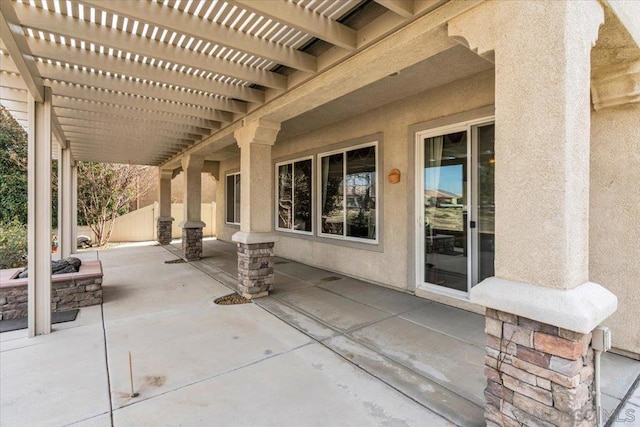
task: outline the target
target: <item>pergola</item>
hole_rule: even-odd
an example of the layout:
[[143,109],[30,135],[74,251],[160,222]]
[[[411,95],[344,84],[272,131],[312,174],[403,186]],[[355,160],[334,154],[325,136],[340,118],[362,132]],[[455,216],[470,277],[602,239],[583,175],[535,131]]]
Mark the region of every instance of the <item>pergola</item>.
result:
[[[478,1],[404,0],[280,0],[276,1],[228,0],[100,1],[96,0],[3,0],[0,4],[0,102],[29,134],[29,264],[36,267],[30,278],[30,335],[50,332],[50,264],[50,171],[41,165],[50,164],[52,157],[52,138],[58,143],[53,155],[60,160],[60,250],[63,257],[75,252],[76,160],[161,166],[159,183],[161,199],[176,171],[185,170],[188,199],[199,200],[200,190],[195,178],[203,169],[215,173],[215,161],[226,156],[235,145],[234,134],[249,123],[267,120],[279,124],[378,80],[383,77],[457,45],[443,27],[447,20],[476,5]],[[199,215],[186,206],[186,223],[199,225]],[[161,200],[161,219],[170,217],[168,200]]]

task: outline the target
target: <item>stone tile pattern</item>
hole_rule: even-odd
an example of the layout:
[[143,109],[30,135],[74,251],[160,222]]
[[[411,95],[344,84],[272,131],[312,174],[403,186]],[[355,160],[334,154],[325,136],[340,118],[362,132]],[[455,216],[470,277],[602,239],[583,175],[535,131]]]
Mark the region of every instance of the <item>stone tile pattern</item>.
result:
[[182,228],[182,243],[183,257],[188,261],[192,261],[199,260],[202,254],[202,246],[203,230],[200,226],[200,228]]
[[[65,311],[88,306],[102,304],[103,300],[102,285],[102,277],[92,277],[94,278],[72,279],[52,283],[52,300],[51,307],[54,312]],[[28,311],[28,287],[25,283],[20,285],[0,288],[0,320],[6,320],[27,317]]]
[[272,289],[274,280],[273,253],[274,242],[269,243],[249,244],[237,243],[238,263],[238,284],[240,292],[246,297],[266,295]]
[[157,220],[157,241],[162,245],[167,245],[171,243],[172,237],[172,220]]
[[487,378],[485,417],[488,426],[563,426],[583,427],[596,425],[596,418],[593,389],[594,355],[591,345],[591,334],[581,334],[504,312],[486,309],[486,345],[485,374]]

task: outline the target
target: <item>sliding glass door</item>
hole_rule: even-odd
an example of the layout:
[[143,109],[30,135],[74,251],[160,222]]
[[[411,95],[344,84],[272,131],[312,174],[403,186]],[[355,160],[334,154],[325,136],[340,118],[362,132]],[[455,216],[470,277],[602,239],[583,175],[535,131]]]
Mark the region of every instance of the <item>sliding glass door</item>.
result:
[[494,233],[494,164],[493,123],[477,124],[467,124],[418,133],[416,138],[418,158],[418,191],[416,203],[417,211],[417,267],[418,286],[461,296],[466,295],[472,286],[485,278],[493,275]]

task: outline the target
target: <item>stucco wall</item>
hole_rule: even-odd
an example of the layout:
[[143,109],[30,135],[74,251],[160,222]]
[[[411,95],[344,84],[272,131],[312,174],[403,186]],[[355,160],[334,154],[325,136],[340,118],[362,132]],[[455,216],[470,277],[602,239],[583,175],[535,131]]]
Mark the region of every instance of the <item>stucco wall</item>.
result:
[[[381,133],[382,139],[379,151],[382,155],[383,169],[379,171],[378,183],[382,192],[382,215],[384,219],[379,246],[362,244],[357,247],[347,247],[326,238],[291,237],[289,233],[279,233],[279,241],[274,248],[277,255],[389,286],[404,289],[408,289],[408,271],[413,269],[413,252],[409,250],[408,236],[415,231],[409,226],[413,213],[409,208],[414,198],[413,189],[413,175],[409,172],[413,167],[414,158],[410,158],[411,148],[408,134],[410,125],[490,105],[494,102],[493,70],[491,70],[419,94],[318,130],[287,140],[278,140],[272,149],[273,162],[298,154],[316,153],[329,146],[371,135]],[[237,229],[224,224],[225,203],[218,203],[218,239],[229,240]],[[390,184],[386,177],[391,168],[397,168],[403,173],[399,184]],[[240,166],[237,160],[221,162],[221,181],[225,172],[236,170]],[[224,201],[224,185],[218,185],[217,201]]]
[[604,323],[613,330],[613,346],[636,353],[640,353],[640,317],[638,313],[640,305],[640,205],[640,191],[638,185],[640,181],[640,108],[626,108],[624,109],[607,109],[592,113],[591,150],[590,205],[590,280],[606,287],[618,296],[618,311]]

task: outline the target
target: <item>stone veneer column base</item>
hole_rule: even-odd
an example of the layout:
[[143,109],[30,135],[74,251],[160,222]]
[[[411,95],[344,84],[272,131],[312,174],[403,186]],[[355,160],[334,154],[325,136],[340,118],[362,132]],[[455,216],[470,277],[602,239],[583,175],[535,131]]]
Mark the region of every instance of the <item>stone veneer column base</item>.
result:
[[540,426],[596,426],[596,417],[593,389],[594,367],[594,354],[591,344],[591,333],[578,333],[516,315],[488,308],[486,312],[486,347],[485,374],[487,378],[485,417],[488,427],[533,425]]
[[183,256],[185,260],[190,261],[199,260],[202,254],[202,249],[203,227],[183,227],[182,232],[182,244]]
[[172,237],[172,228],[173,218],[169,219],[157,218],[157,241],[162,245],[167,245],[171,243]]
[[265,243],[237,243],[238,263],[238,285],[240,294],[246,298],[252,299],[267,296],[269,292],[273,287],[274,278],[273,259],[273,242]]

